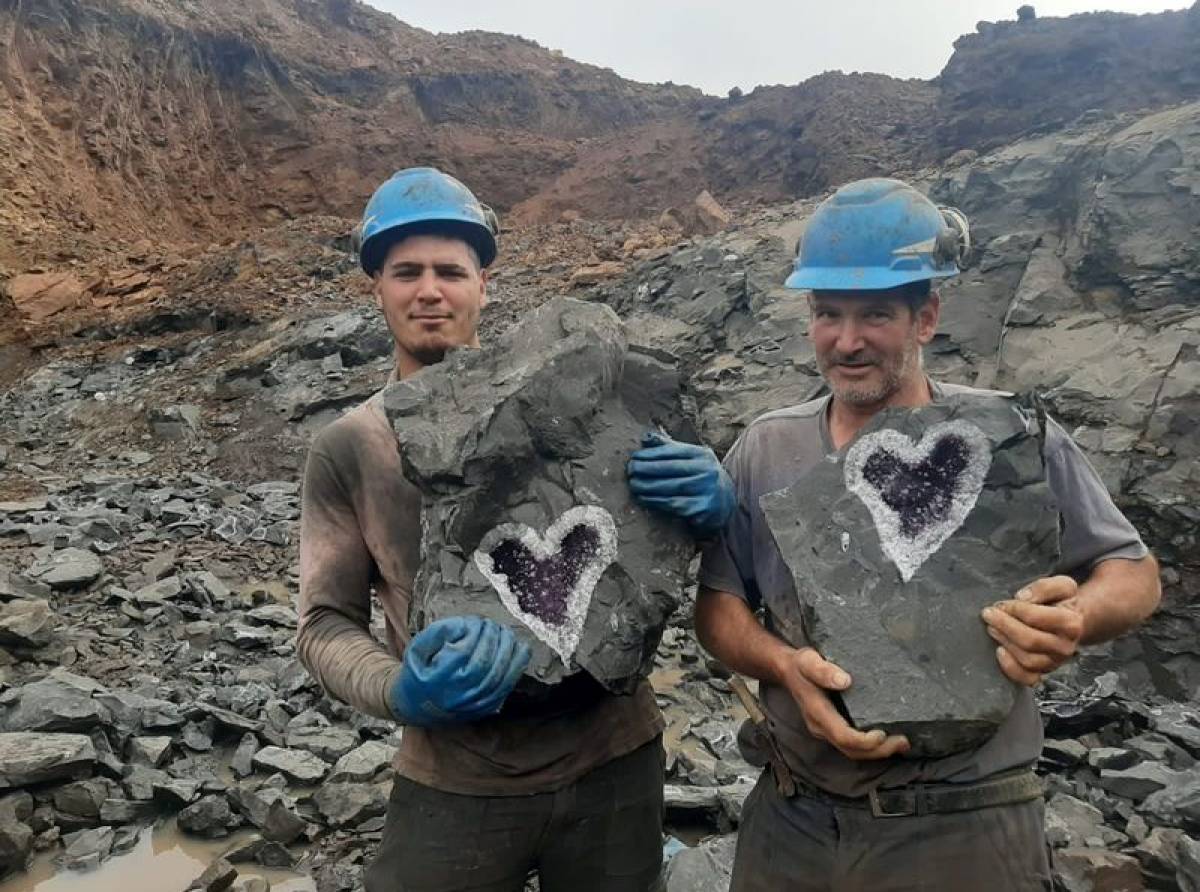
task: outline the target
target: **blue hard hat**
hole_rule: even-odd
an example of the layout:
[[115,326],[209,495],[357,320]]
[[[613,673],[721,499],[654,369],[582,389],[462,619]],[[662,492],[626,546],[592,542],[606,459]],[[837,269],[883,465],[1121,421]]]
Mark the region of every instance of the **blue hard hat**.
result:
[[478,200],[460,181],[434,168],[416,167],[398,171],[379,187],[368,201],[354,238],[363,270],[371,276],[379,269],[392,245],[407,236],[426,233],[445,235],[461,238],[474,248],[484,268],[494,261],[497,251],[495,214]]
[[965,216],[953,208],[940,208],[910,185],[888,178],[871,178],[848,183],[819,205],[803,234],[793,271],[784,284],[789,288],[811,290],[873,290],[893,288],[913,282],[957,275],[961,259],[969,248],[969,229]]

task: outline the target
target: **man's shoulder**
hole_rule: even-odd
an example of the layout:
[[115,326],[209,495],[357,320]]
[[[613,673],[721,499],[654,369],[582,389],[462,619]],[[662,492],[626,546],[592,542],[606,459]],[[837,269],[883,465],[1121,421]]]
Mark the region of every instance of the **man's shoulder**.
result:
[[786,431],[792,432],[796,430],[810,427],[815,431],[819,430],[820,418],[828,403],[828,396],[822,396],[799,404],[770,411],[755,418],[744,431],[743,437],[752,437],[768,435],[775,432]]
[[387,423],[382,408],[382,389],[346,412],[319,431],[313,439],[310,450],[314,454],[322,455],[338,464],[358,454],[382,431],[387,432]]

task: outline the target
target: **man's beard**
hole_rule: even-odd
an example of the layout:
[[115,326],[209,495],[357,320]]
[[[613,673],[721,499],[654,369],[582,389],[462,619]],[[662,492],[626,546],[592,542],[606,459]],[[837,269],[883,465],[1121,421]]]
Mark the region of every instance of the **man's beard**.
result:
[[[919,342],[914,338],[907,342],[902,355],[888,359],[873,356],[868,353],[849,354],[831,353],[818,359],[818,367],[837,399],[848,405],[860,408],[866,408],[884,403],[898,392],[915,367],[919,367],[921,359]],[[844,362],[860,362],[871,362],[877,367],[882,379],[876,384],[837,381],[830,378],[829,370]]]
[[446,352],[449,348],[444,345],[434,344],[426,344],[407,349],[407,352],[418,362],[423,366],[430,366],[440,363],[445,357]]

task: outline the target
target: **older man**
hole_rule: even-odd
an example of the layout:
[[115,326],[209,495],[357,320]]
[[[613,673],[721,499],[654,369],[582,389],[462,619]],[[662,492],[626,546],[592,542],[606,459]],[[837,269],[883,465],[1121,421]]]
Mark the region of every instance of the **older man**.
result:
[[[703,645],[732,668],[758,679],[777,754],[800,789],[789,798],[765,774],[746,803],[734,871],[732,892],[824,890],[1038,890],[1050,888],[1041,799],[1030,768],[1042,748],[1042,729],[1030,687],[1071,657],[1079,645],[1105,641],[1130,629],[1154,611],[1160,596],[1156,564],[1085,458],[1061,427],[1051,422],[1045,442],[1046,477],[1062,513],[1062,557],[1056,575],[1037,580],[1019,592],[996,592],[1000,600],[980,617],[996,644],[1000,670],[1024,687],[1012,712],[995,735],[976,749],[938,759],[906,759],[906,738],[848,724],[826,692],[847,690],[854,680],[800,637],[784,638],[772,617],[794,615],[798,595],[759,506],[759,496],[787,488],[820,462],[841,454],[876,413],[890,407],[918,407],[973,390],[930,380],[923,370],[922,351],[937,331],[940,303],[932,282],[955,273],[967,232],[962,214],[938,208],[912,187],[892,179],[871,179],[848,184],[819,207],[808,224],[788,287],[809,291],[811,341],[831,395],[768,414],[752,423],[726,458],[739,505],[721,537],[704,555],[695,624]],[[880,791],[888,791],[887,801],[914,804],[910,810],[878,809]],[[765,608],[767,628],[754,615],[758,607]]]
[[[313,444],[305,473],[301,538],[301,600],[297,649],[301,660],[328,693],[371,715],[405,724],[380,852],[366,874],[369,892],[477,890],[481,892],[521,892],[531,870],[539,872],[542,892],[636,892],[653,888],[660,870],[663,767],[660,714],[648,683],[631,696],[611,696],[584,672],[563,683],[548,702],[518,710],[504,705],[531,656],[520,631],[476,616],[451,617],[417,630],[409,627],[409,595],[421,557],[420,493],[403,475],[396,443],[378,394],[322,431]],[[488,269],[496,256],[495,218],[460,181],[430,167],[402,170],[381,186],[368,203],[362,220],[360,258],[395,342],[395,378],[405,378],[440,360],[450,348],[478,346],[479,316],[487,300]],[[710,450],[657,437],[636,453],[630,476],[649,506],[685,519],[698,534],[722,525],[732,506],[732,487]],[[378,643],[368,631],[374,592],[386,618],[387,645]]]

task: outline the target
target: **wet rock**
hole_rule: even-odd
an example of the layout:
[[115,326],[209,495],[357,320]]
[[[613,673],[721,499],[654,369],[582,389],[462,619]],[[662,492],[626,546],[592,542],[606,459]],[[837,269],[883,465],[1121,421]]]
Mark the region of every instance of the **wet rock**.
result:
[[52,639],[57,623],[57,619],[46,601],[38,600],[26,600],[0,605],[0,645],[30,648],[40,648],[46,646]]
[[1087,760],[1089,750],[1077,741],[1068,739],[1069,740],[1046,740],[1043,747],[1042,758],[1051,764],[1062,767],[1073,767]]
[[19,792],[3,797],[0,801],[0,876],[6,875],[10,872],[25,869],[33,850],[34,830],[27,824],[33,814],[33,800],[28,792]]
[[1046,480],[1042,454],[1043,423],[1035,406],[999,397],[956,397],[914,410],[887,410],[874,417],[842,460],[820,464],[789,488],[760,499],[766,519],[802,597],[803,613],[779,619],[794,640],[803,640],[805,629],[823,656],[850,672],[855,684],[840,695],[856,727],[905,734],[913,745],[909,755],[942,755],[970,747],[990,737],[1012,709],[1018,689],[1002,674],[980,613],[1002,592],[1015,593],[1026,583],[1053,570],[1058,558],[1058,514]]
[[96,751],[92,742],[87,736],[76,734],[63,734],[11,732],[0,734],[0,790],[49,781],[70,778],[90,773],[96,761]]
[[[1187,883],[1181,875],[1184,867],[1182,861],[1183,849],[1199,845],[1182,831],[1176,829],[1154,828],[1149,834],[1133,851],[1133,855],[1139,860],[1149,888],[1168,890],[1187,888]],[[1194,888],[1200,879],[1199,875],[1191,879]]]
[[1106,790],[1124,798],[1139,802],[1151,794],[1168,787],[1179,774],[1157,763],[1144,762],[1123,770],[1111,770],[1105,769],[1100,772],[1099,786]]
[[231,887],[238,876],[238,871],[226,858],[219,858],[211,864],[186,888],[185,892],[223,892]]
[[665,877],[666,892],[728,892],[737,840],[736,834],[706,840],[695,848],[685,849],[672,857],[666,868]]
[[170,753],[173,740],[169,737],[135,737],[130,739],[126,749],[128,761],[152,767],[160,767],[166,760]]
[[[179,778],[170,778],[164,775],[162,777],[150,780],[148,787],[138,785],[136,798],[151,798],[155,801],[163,803],[169,808],[174,809],[182,808],[196,801],[204,785],[202,781]],[[134,789],[130,788],[127,780],[127,787],[134,796]],[[139,795],[147,792],[146,796]]]
[[62,861],[65,867],[72,870],[93,870],[111,854],[114,842],[114,831],[112,827],[104,826],[66,834],[62,838],[64,846]]
[[103,686],[87,678],[59,669],[40,681],[33,682],[9,693],[16,702],[4,714],[4,728],[9,731],[86,731],[113,718],[106,708],[91,695],[103,691]]
[[1085,802],[1069,795],[1057,794],[1046,804],[1045,827],[1047,842],[1054,848],[1103,848],[1125,841],[1124,835],[1105,826],[1103,814],[1100,810]]
[[261,828],[263,836],[267,840],[287,845],[298,839],[308,827],[308,823],[299,815],[285,805],[282,800],[277,800],[271,804],[264,822]]
[[139,823],[153,818],[158,812],[158,808],[154,802],[148,801],[131,800],[122,798],[110,798],[102,802],[99,811],[99,817],[102,822],[108,824],[126,824]]
[[99,822],[101,807],[105,800],[121,796],[121,789],[117,783],[107,778],[97,777],[64,785],[53,792],[53,804],[58,811],[73,816],[90,819],[94,823]]
[[359,744],[359,736],[356,731],[342,728],[327,728],[325,729],[308,729],[289,732],[286,737],[286,744],[288,748],[303,750],[313,754],[328,762],[336,761],[346,755]]
[[629,692],[648,670],[666,618],[675,608],[694,546],[684,529],[636,506],[625,482],[625,465],[645,431],[661,423],[669,429],[680,426],[678,377],[668,364],[628,349],[622,324],[609,308],[559,298],[544,305],[486,349],[456,351],[442,363],[388,388],[383,403],[399,442],[406,474],[424,493],[422,517],[424,560],[414,585],[412,616],[416,629],[445,616],[475,613],[519,629],[534,651],[520,695],[560,682],[582,670],[611,691]]
[[225,853],[224,857],[232,863],[256,863],[265,867],[279,869],[292,868],[297,860],[281,843],[259,837],[255,837],[234,846]]
[[324,778],[329,769],[329,765],[317,756],[304,751],[287,749],[275,746],[267,746],[255,753],[251,761],[256,768],[273,772],[277,771],[300,783],[316,783]]
[[336,828],[352,828],[371,818],[385,815],[390,790],[388,784],[365,784],[329,783],[321,786],[313,795],[313,802],[327,825]]
[[254,772],[253,757],[260,747],[258,740],[254,734],[246,733],[242,737],[236,750],[231,759],[231,768],[238,777],[247,777]]
[[180,811],[177,817],[177,824],[184,832],[207,838],[223,837],[242,824],[240,817],[233,812],[224,796],[209,794]]
[[1113,747],[1097,747],[1088,751],[1088,764],[1095,769],[1121,770],[1130,768],[1140,761],[1138,754],[1129,749]]
[[1090,848],[1057,849],[1053,854],[1053,868],[1057,886],[1065,892],[1105,892],[1111,890],[1125,892],[1142,892],[1144,886],[1138,861],[1131,856]]
[[378,741],[367,741],[355,749],[347,753],[338,760],[328,778],[329,783],[350,782],[369,782],[382,772],[390,768],[397,751],[397,747]]
[[1138,811],[1144,815],[1150,823],[1182,829],[1192,834],[1200,834],[1200,768],[1176,774],[1169,786],[1151,794],[1138,806]]
[[72,547],[58,551],[32,565],[27,572],[30,577],[49,586],[55,591],[67,591],[82,588],[99,578],[104,569],[101,558],[92,551]]

